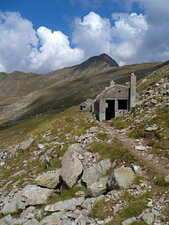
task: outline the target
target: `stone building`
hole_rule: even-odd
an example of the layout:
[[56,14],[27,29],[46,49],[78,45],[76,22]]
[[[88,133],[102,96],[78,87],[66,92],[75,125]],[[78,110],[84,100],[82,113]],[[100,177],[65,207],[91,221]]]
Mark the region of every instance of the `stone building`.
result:
[[97,120],[101,121],[105,120],[109,120],[125,112],[129,111],[135,106],[136,102],[136,77],[134,73],[131,74],[130,82],[125,85],[115,84],[115,82],[111,80],[110,87],[106,87],[104,91],[97,96],[93,104],[92,110],[95,115]]
[[86,101],[80,104],[80,110],[82,110],[91,109],[92,105],[94,101],[95,100],[89,99],[86,100]]

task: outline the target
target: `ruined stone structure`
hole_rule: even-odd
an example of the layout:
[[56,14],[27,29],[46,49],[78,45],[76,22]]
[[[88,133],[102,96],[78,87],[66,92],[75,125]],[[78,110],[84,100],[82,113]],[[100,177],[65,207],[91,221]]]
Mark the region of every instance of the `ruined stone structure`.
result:
[[136,77],[134,73],[132,73],[131,76],[130,82],[125,85],[115,84],[115,82],[111,80],[110,87],[106,87],[104,91],[97,96],[93,104],[93,112],[95,115],[97,120],[101,121],[105,120],[109,120],[125,112],[129,111],[135,106],[136,102]]
[[87,99],[86,101],[80,104],[80,110],[92,109],[91,108],[94,101],[91,99]]

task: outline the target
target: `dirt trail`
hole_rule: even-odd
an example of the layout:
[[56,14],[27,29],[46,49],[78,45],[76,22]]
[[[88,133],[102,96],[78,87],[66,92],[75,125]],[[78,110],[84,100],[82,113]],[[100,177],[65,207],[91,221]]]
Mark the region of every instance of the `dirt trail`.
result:
[[110,138],[114,138],[116,137],[123,145],[125,147],[129,150],[132,155],[133,155],[143,163],[145,167],[146,167],[154,169],[155,171],[162,175],[168,175],[169,173],[169,169],[165,168],[165,165],[163,165],[160,159],[161,158],[154,157],[147,151],[149,150],[141,151],[135,150],[135,146],[137,146],[140,144],[137,144],[135,139],[130,138],[123,132],[121,132],[111,127],[107,124],[103,122],[101,122],[100,125],[108,134]]

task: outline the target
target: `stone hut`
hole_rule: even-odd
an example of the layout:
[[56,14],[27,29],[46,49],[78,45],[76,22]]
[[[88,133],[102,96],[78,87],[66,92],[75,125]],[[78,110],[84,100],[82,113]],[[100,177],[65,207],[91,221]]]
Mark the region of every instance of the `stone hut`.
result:
[[101,121],[105,120],[109,120],[125,112],[129,111],[135,106],[136,102],[136,77],[134,73],[131,74],[130,82],[125,85],[115,84],[115,82],[111,80],[110,87],[106,87],[104,91],[97,96],[93,104],[93,112],[95,115],[97,120]]
[[91,108],[94,101],[91,99],[87,99],[86,101],[80,104],[80,110],[92,109]]

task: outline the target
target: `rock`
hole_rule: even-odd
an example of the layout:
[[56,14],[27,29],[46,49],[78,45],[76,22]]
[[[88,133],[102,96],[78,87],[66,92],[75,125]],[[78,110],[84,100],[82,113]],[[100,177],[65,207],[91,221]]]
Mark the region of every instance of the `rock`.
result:
[[36,208],[33,206],[31,206],[27,208],[20,214],[20,218],[23,219],[27,218],[27,219],[31,218],[31,215],[35,212]]
[[56,212],[54,213],[49,216],[45,217],[40,221],[40,225],[55,225],[60,224],[61,220],[61,219],[64,214],[63,212]]
[[147,127],[145,130],[145,131],[149,131],[149,132],[157,130],[157,129],[156,125],[152,125],[154,126]]
[[21,192],[21,197],[22,201],[25,201],[26,206],[30,205],[34,206],[32,205],[46,204],[49,198],[54,192],[53,190],[46,188],[42,188],[35,185],[27,185]]
[[20,144],[19,149],[24,151],[30,148],[34,141],[32,138],[29,139],[21,143]]
[[140,176],[143,175],[142,171],[140,167],[141,166],[133,165],[132,163],[131,168],[135,174],[140,175]]
[[130,218],[122,222],[122,225],[129,225],[136,221],[136,217],[131,217],[133,218]]
[[131,185],[135,177],[135,175],[132,169],[128,167],[120,167],[122,168],[118,168],[114,170],[112,178],[112,187],[113,189],[117,188],[117,187],[126,189],[127,188]]
[[168,175],[164,177],[165,182],[169,183],[169,175]]
[[67,200],[61,201],[51,205],[47,205],[45,208],[45,211],[51,211],[49,212],[60,211],[65,211],[72,210],[72,211],[76,209],[76,207],[82,205],[82,204],[84,201],[85,200],[84,197],[80,197],[78,198],[74,198]]
[[23,224],[25,225],[40,225],[38,221],[37,220],[33,218],[34,219],[28,220],[28,221]]
[[138,145],[140,146],[135,146],[135,150],[139,151],[143,151],[147,150],[147,147],[142,145]]
[[107,178],[100,178],[98,182],[94,183],[88,187],[88,188],[90,192],[93,197],[97,197],[106,192],[107,188],[107,184],[108,180]]
[[154,220],[154,218],[155,218],[153,213],[152,213],[147,212],[143,213],[142,217],[141,217],[143,221],[144,221],[148,224],[153,224]]
[[74,225],[76,224],[72,223],[72,221],[68,219],[65,219],[61,221],[60,225]]
[[81,215],[75,220],[75,224],[78,225],[86,225],[88,221],[87,222],[87,218],[83,215]]
[[3,208],[2,207],[1,213],[5,215],[8,214],[16,213],[18,210],[18,204],[20,201],[20,193],[16,193],[14,197],[8,201],[7,202],[5,201],[4,200],[5,204]]
[[101,177],[101,176],[105,175],[108,170],[108,168],[109,170],[111,166],[111,162],[110,159],[105,159],[103,160],[91,167],[84,170],[82,177],[82,181],[86,183],[87,186],[93,185],[92,184],[97,182]]
[[81,162],[78,158],[77,152],[82,150],[81,146],[78,144],[72,144],[65,153],[62,159],[61,178],[62,176],[63,181],[69,186],[67,187],[72,187],[77,181],[83,170],[83,166]]
[[159,217],[161,213],[160,212],[157,208],[153,208],[155,209],[152,209],[152,213],[156,216],[158,217],[158,215]]
[[44,174],[38,176],[35,181],[36,183],[37,184],[43,187],[52,188],[56,188],[57,186],[60,182],[60,169],[57,169],[53,171],[49,171],[45,173],[42,173]]
[[43,149],[45,146],[42,144],[38,144],[38,148],[41,149]]

